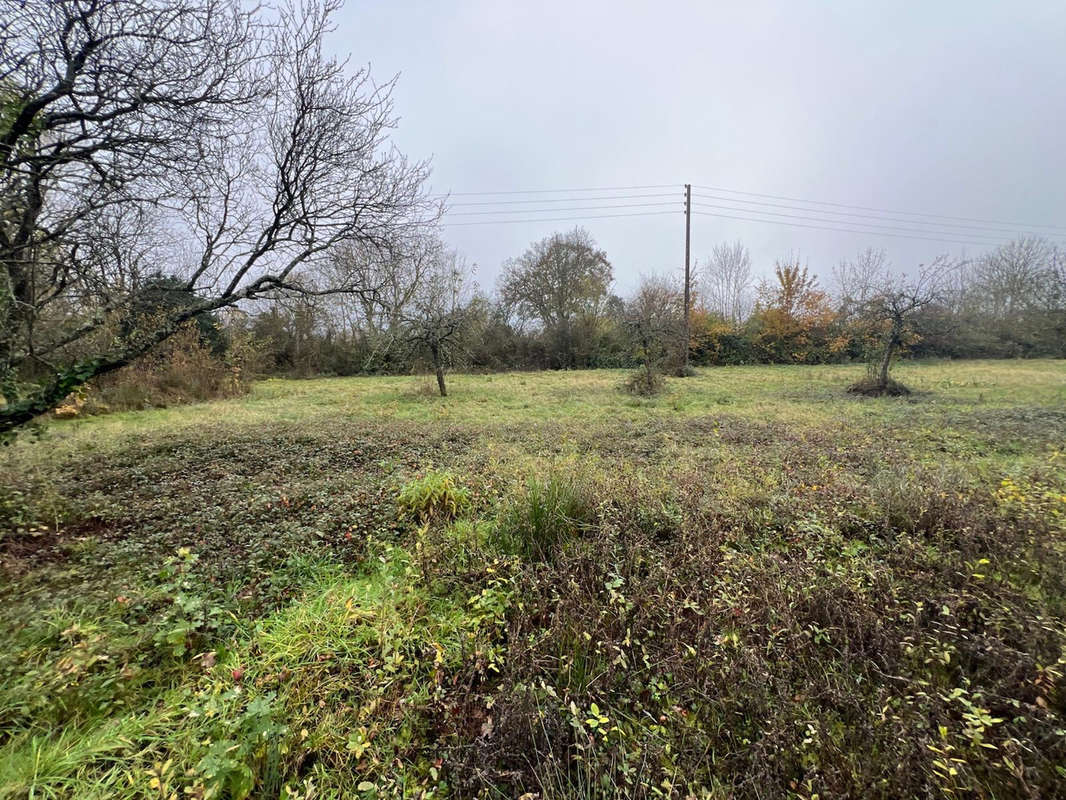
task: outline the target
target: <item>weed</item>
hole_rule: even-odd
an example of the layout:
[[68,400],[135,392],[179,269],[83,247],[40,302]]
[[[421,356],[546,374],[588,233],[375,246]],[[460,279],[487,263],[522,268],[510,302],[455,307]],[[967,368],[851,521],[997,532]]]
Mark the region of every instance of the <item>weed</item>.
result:
[[400,489],[397,498],[399,506],[404,513],[413,515],[421,522],[453,519],[470,506],[471,499],[470,490],[460,485],[451,472],[432,470],[404,484]]

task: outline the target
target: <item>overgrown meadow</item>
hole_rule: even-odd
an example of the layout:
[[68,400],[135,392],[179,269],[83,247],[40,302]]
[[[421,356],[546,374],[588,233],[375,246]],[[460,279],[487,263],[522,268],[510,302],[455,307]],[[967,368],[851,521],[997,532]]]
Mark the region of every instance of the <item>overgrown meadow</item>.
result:
[[909,398],[860,398],[844,392],[863,367],[728,367],[669,381],[665,395],[639,399],[620,390],[624,372],[598,371],[452,377],[448,399],[435,398],[414,377],[265,381],[242,399],[50,423],[38,438],[24,436],[0,455],[0,798],[687,797],[1066,797],[1066,362],[913,363],[897,372],[917,392]]

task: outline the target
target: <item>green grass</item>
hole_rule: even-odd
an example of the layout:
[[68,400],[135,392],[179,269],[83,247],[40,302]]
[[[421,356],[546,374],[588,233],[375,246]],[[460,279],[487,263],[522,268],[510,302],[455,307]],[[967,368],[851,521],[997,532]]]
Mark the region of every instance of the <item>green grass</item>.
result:
[[638,399],[620,389],[625,371],[452,375],[447,398],[427,397],[410,377],[262,381],[245,398],[49,423],[40,441],[25,436],[4,451],[0,474],[0,798],[95,797],[606,796],[1054,796],[1066,774],[1066,363],[1058,361],[904,363],[895,376],[916,391],[910,398],[860,398],[845,393],[862,366],[715,368],[669,382],[663,396]]

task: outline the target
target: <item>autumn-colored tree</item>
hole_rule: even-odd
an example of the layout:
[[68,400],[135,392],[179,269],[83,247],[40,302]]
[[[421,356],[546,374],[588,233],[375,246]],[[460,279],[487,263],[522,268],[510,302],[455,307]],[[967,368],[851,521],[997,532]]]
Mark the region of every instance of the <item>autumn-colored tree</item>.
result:
[[744,327],[736,325],[716,310],[712,310],[698,302],[691,312],[690,329],[690,352],[693,363],[706,365],[750,363],[754,358]]
[[795,318],[811,307],[821,302],[825,295],[818,288],[817,277],[810,274],[806,265],[801,267],[797,259],[790,262],[776,262],[774,271],[776,284],[763,282],[759,290],[759,301],[768,307],[777,309],[790,318]]
[[758,288],[756,308],[751,321],[756,353],[760,359],[777,362],[812,363],[824,362],[846,345],[846,339],[835,332],[836,313],[826,293],[818,285],[817,277],[809,273],[807,266],[794,257],[786,262],[778,261],[775,265],[773,282],[763,281]]

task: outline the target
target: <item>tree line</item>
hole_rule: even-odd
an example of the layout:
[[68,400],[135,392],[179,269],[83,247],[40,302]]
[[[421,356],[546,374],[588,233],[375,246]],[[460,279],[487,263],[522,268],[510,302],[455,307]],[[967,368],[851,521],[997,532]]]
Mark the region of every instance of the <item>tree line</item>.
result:
[[[443,385],[442,371],[454,367],[477,370],[651,367],[668,374],[678,365],[683,344],[683,286],[675,275],[646,275],[627,297],[616,292],[610,260],[586,231],[580,228],[533,242],[525,253],[507,262],[494,292],[475,287],[461,257],[435,239],[429,255],[393,266],[388,285],[403,288],[375,301],[338,296],[271,303],[233,321],[262,343],[266,372],[289,375],[399,373],[432,367]],[[696,265],[689,343],[691,361],[697,365],[772,363],[811,364],[872,360],[883,383],[894,356],[977,358],[1066,356],[1066,252],[1042,239],[1022,237],[968,261],[941,256],[910,271],[893,268],[882,250],[868,249],[832,267],[824,279],[795,255],[777,260],[770,276],[757,279],[748,249],[741,242],[723,243]]]
[[721,245],[702,263],[688,342],[678,332],[685,305],[673,276],[648,276],[630,297],[618,296],[608,256],[583,229],[550,235],[505,264],[500,283],[490,291],[477,287],[462,256],[445,247],[437,231],[445,201],[428,191],[429,164],[408,159],[391,145],[393,79],[382,82],[328,54],[324,43],[343,0],[312,0],[273,7],[222,0],[23,0],[0,20],[0,433],[16,430],[91,382],[142,362],[168,340],[197,341],[198,356],[224,355],[230,341],[259,353],[260,369],[271,374],[347,374],[431,369],[444,395],[447,369],[568,369],[641,366],[646,391],[688,351],[694,364],[815,363],[863,358],[880,346],[880,385],[896,353],[950,356],[1063,356],[1063,251],[1039,239],[1019,239],[964,265],[943,257],[902,277],[872,250],[820,277],[794,257],[776,263],[773,277],[755,282],[749,253],[740,243]]

